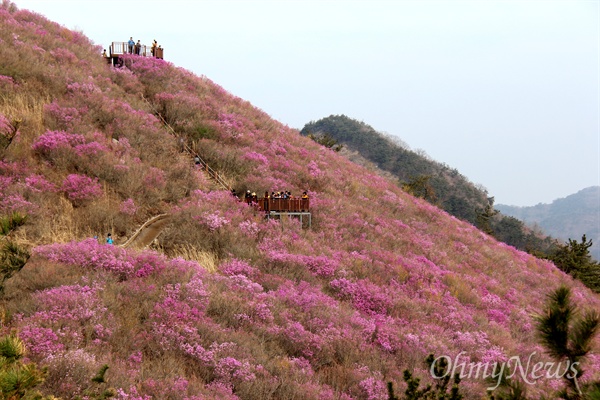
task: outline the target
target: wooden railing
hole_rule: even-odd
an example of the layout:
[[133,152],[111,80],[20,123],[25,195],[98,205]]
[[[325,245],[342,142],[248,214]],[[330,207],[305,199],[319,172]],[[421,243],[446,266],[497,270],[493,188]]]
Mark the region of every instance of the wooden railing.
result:
[[197,157],[197,162],[202,166],[212,179],[218,183],[222,188],[226,190],[231,191],[232,189],[221,177],[217,172],[213,169],[198,155],[196,155],[195,158]]
[[[182,151],[187,151],[190,155],[195,154],[194,158],[194,162],[201,166],[209,175],[212,179],[224,189],[231,192],[233,190],[229,185],[214,169],[209,166],[207,162],[198,155],[185,141],[182,136],[179,136],[172,126],[171,126],[159,112],[156,115],[173,136],[178,137],[178,140],[182,147]],[[142,97],[151,108],[152,106],[150,101],[142,95]]]
[[157,46],[154,50],[155,54],[153,56],[151,46],[143,45],[143,44],[139,46],[139,54],[136,50],[136,48],[134,45],[132,50],[130,51],[129,47],[128,42],[112,42],[109,49],[109,57],[113,57],[125,54],[137,54],[141,56],[148,57],[153,57],[163,59],[164,49]]
[[255,199],[249,198],[245,199],[246,203],[256,206],[260,211],[271,212],[309,212],[310,209],[309,198],[291,198],[287,199],[281,198],[266,198],[261,198]]

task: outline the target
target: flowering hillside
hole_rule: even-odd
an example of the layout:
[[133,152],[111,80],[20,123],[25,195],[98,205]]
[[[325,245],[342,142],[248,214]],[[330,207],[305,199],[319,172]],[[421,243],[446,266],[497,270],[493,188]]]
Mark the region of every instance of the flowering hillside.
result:
[[[387,399],[387,381],[403,391],[402,373],[406,368],[426,381],[432,381],[423,361],[429,353],[474,362],[504,362],[515,356],[526,362],[552,361],[537,342],[533,315],[539,313],[549,292],[563,283],[573,288],[577,303],[585,308],[600,308],[598,297],[550,264],[509,247],[433,206],[402,191],[393,182],[373,174],[299,134],[204,77],[198,77],[163,60],[125,55],[123,68],[111,68],[100,56],[101,49],[82,36],[5,1],[0,8],[0,134],[8,145],[0,146],[0,216],[27,215],[27,221],[4,238],[31,250],[28,264],[5,283],[2,301],[4,334],[14,330],[26,345],[29,360],[49,368],[40,392],[66,398],[95,398],[104,386],[113,388],[118,399]],[[265,220],[259,212],[214,185],[195,164],[187,147],[198,153],[237,191],[309,191],[313,226],[306,230],[295,220]],[[136,251],[119,247],[145,220],[166,212],[170,219],[152,250]],[[600,378],[600,343],[595,342],[595,353],[585,361],[583,382]],[[467,398],[482,398],[489,384],[478,377],[460,383]],[[561,379],[543,379],[527,388],[531,394],[548,393],[563,386]],[[108,365],[104,383],[91,382],[103,365]],[[108,231],[116,238],[114,247],[103,242]]]

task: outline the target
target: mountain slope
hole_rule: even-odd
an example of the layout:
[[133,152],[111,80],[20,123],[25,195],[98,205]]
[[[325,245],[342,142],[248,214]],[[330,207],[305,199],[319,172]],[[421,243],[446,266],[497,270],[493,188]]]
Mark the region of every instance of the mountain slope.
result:
[[[23,269],[8,280],[0,303],[5,313],[3,331],[14,329],[27,346],[31,360],[48,367],[49,374],[40,391],[66,398],[86,396],[112,385],[118,398],[223,399],[379,399],[387,397],[386,381],[400,385],[406,367],[430,382],[422,361],[429,352],[454,358],[462,352],[474,362],[502,361],[514,356],[547,361],[536,341],[532,314],[539,312],[549,290],[563,283],[573,287],[579,305],[599,308],[599,298],[548,263],[500,243],[470,225],[400,190],[395,183],[376,175],[304,137],[204,77],[199,77],[162,60],[125,55],[123,69],[108,67],[91,41],[5,1],[0,8],[0,118],[12,140],[2,151],[0,215],[28,214],[27,222],[3,238],[31,250],[32,256]],[[261,213],[222,190],[217,190],[194,165],[192,152],[198,153],[239,192],[290,190],[294,194],[309,190],[313,227],[304,230],[296,220],[266,221]],[[93,238],[111,232],[120,245],[144,222],[161,213],[170,216],[153,250],[140,251],[107,245]],[[475,376],[461,384],[468,398],[480,398],[488,384]],[[599,379],[600,358],[592,358],[585,365],[589,378]],[[561,383],[546,380],[529,389],[534,393],[548,393]],[[109,365],[105,383],[98,386],[90,381],[104,364]],[[180,137],[194,152],[180,151]]]
[[590,249],[591,254],[598,260],[600,256],[600,186],[594,186],[582,190],[567,197],[555,200],[550,204],[540,204],[529,207],[521,207],[505,205],[497,205],[497,209],[503,213],[522,220],[530,225],[537,225],[549,234],[566,242],[569,239],[580,240],[583,234],[595,244]]

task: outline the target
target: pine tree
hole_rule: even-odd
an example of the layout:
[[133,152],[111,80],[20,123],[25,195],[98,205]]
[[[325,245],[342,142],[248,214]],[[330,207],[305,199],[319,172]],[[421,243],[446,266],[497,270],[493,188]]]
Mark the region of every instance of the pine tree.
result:
[[0,252],[0,296],[4,290],[4,282],[22,269],[30,257],[30,253],[16,244],[10,241],[5,243]]
[[414,177],[408,182],[402,184],[402,188],[407,192],[413,195],[413,196],[422,198],[426,200],[432,204],[436,204],[437,199],[434,188],[430,183],[431,175],[419,175],[421,176]]
[[328,148],[332,149],[336,152],[342,151],[343,145],[338,143],[338,141],[336,140],[328,133],[316,135],[312,133],[308,133],[308,137],[314,141]]
[[553,255],[548,258],[563,271],[571,275],[582,282],[591,289],[600,294],[600,264],[592,259],[588,249],[592,246],[592,241],[587,239],[584,233],[580,243],[576,240],[569,239],[565,245],[561,245]]
[[0,394],[3,399],[18,399],[33,398],[41,400],[47,400],[54,399],[54,396],[43,397],[34,389],[44,381],[46,374],[46,370],[38,368],[36,364],[30,363],[23,363],[21,359],[24,357],[26,349],[24,344],[20,339],[12,335],[0,337]]
[[[403,378],[408,387],[404,392],[406,400],[432,399],[439,400],[460,400],[464,397],[460,392],[459,384],[461,380],[457,372],[452,379],[448,370],[448,365],[445,358],[440,358],[438,363],[432,353],[425,359],[429,369],[434,377],[442,377],[436,379],[435,386],[430,385],[420,388],[420,379],[412,376],[411,371],[405,370]],[[393,386],[389,382],[388,387],[389,399],[397,400],[393,393]]]
[[502,370],[499,378],[499,382],[496,381],[497,377],[490,377],[488,381],[492,384],[498,383],[498,387],[494,391],[488,392],[489,400],[528,400],[527,391],[523,382],[513,378],[515,370],[511,372],[509,368]]
[[578,318],[578,310],[571,300],[571,292],[568,287],[562,286],[550,294],[546,307],[542,314],[536,317],[537,323],[537,329],[541,344],[545,347],[548,354],[559,362],[567,361],[570,371],[563,376],[567,384],[566,389],[560,393],[561,398],[568,399],[582,399],[584,391],[591,392],[593,386],[599,383],[594,383],[584,388],[580,386],[579,381],[584,372],[581,368],[579,362],[590,352],[593,339],[600,326],[600,317],[597,311],[590,311]]
[[485,208],[477,213],[476,223],[477,227],[483,231],[488,234],[493,234],[493,230],[491,224],[493,217],[498,214],[498,211],[494,209],[493,205],[494,203],[494,197],[488,197],[488,203]]

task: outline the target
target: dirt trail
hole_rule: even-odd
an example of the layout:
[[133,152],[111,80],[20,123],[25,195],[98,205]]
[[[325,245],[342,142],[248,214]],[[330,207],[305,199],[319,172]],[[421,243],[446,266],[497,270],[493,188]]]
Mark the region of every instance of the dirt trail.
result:
[[166,214],[161,214],[151,218],[147,221],[124,243],[120,246],[126,248],[134,248],[141,249],[151,244],[159,235],[164,227],[169,221],[169,216]]

